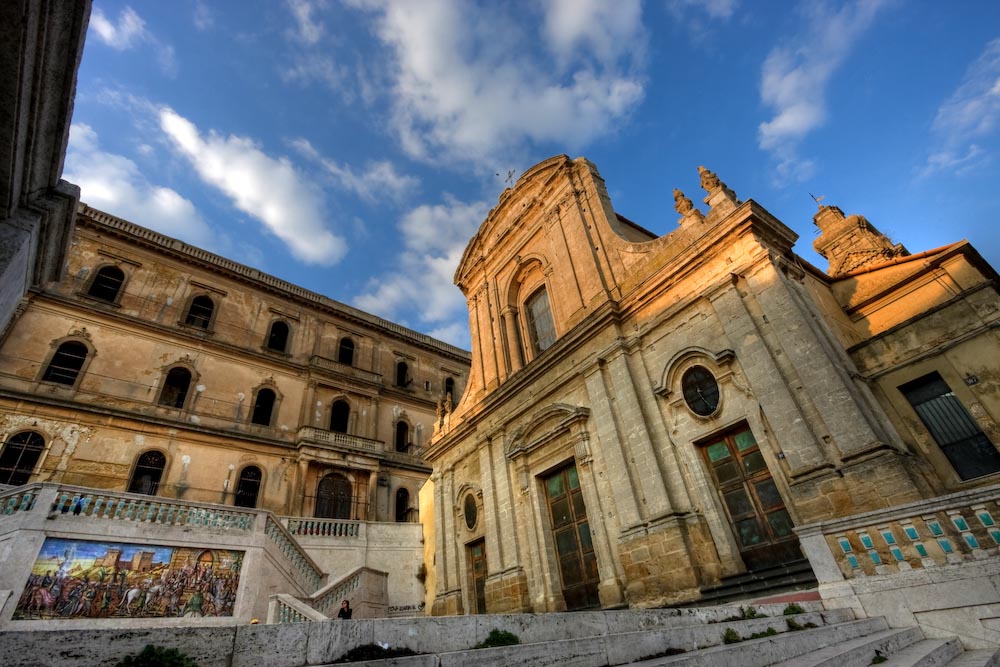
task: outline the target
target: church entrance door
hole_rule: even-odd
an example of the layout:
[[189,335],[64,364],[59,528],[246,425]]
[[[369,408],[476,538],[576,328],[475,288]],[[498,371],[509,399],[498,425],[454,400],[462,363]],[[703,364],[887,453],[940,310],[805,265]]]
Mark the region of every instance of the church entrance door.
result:
[[600,607],[598,593],[599,575],[584,502],[575,465],[570,465],[548,476],[543,479],[562,583],[562,592],[568,610],[575,610]]
[[704,444],[701,449],[721,497],[740,548],[740,555],[749,570],[758,570],[803,558],[793,530],[793,524],[756,441],[748,427],[744,425],[723,436]]
[[467,552],[470,577],[472,581],[475,598],[475,614],[486,614],[486,606],[485,585],[487,574],[485,547],[485,541],[481,539],[467,545]]

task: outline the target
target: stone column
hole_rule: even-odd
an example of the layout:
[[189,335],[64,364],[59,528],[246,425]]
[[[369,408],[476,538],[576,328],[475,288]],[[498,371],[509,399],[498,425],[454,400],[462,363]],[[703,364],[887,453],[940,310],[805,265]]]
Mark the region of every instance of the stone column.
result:
[[515,373],[523,367],[522,349],[517,322],[518,311],[514,308],[507,306],[501,314],[504,321],[504,327],[506,334],[506,348],[508,352],[510,367],[510,374]]
[[[779,337],[778,330],[763,321],[763,313],[744,278],[737,278],[734,283],[708,295],[727,336],[733,344],[736,355],[764,412],[775,425],[778,443],[794,443],[795,447],[785,450],[786,462],[792,477],[825,467],[833,469],[835,456],[822,436],[826,435],[823,420],[802,390],[802,382],[797,376],[796,371],[784,354],[776,355],[774,349],[782,347],[778,337],[788,338],[784,332]],[[780,314],[768,314],[769,319]],[[823,429],[818,434],[816,428]]]
[[598,488],[598,477],[595,471],[590,450],[588,433],[584,430],[579,433],[575,457],[592,537],[600,577],[599,596],[602,607],[614,607],[624,602],[622,581],[624,576],[605,517],[606,512]]
[[591,409],[590,423],[594,424],[594,432],[600,444],[600,448],[605,461],[608,484],[615,490],[614,504],[619,516],[619,521],[623,530],[641,524],[641,515],[633,479],[633,464],[627,460],[625,451],[620,440],[615,416],[612,409],[613,399],[609,396],[603,375],[602,363],[598,363],[583,372]]
[[646,416],[642,411],[633,376],[623,349],[619,348],[608,361],[605,375],[611,387],[603,387],[606,392],[613,395],[612,412],[616,413],[618,418],[614,425],[618,427],[617,440],[621,444],[627,461],[631,464],[629,470],[644,506],[640,507],[640,518],[647,519],[662,516],[672,511],[657,456],[650,438]]
[[[304,516],[306,511],[311,515],[315,513],[315,503],[314,499],[310,504],[306,502],[306,496],[308,493],[306,486],[309,461],[305,459],[299,459],[293,473],[293,484],[290,485],[289,489],[297,489],[299,492],[291,498],[292,514],[298,516]],[[311,504],[312,507],[307,506]]]
[[376,395],[376,396],[371,397],[371,411],[370,422],[366,431],[369,437],[375,440],[379,440],[379,435],[378,430],[379,424],[380,402],[380,396]]

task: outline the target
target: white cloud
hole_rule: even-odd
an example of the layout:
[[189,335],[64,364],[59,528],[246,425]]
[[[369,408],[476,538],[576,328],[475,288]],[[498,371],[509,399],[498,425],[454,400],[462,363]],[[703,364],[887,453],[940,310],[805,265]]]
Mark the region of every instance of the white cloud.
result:
[[[598,1],[553,2],[546,5],[541,30],[522,8],[519,25],[503,2],[474,10],[462,0],[430,0],[420,3],[379,0],[354,0],[354,4],[375,12],[378,37],[392,49],[393,59],[389,66],[393,100],[393,125],[406,152],[421,159],[484,162],[528,142],[557,142],[573,150],[610,131],[643,97],[643,82],[631,72],[645,39],[639,19],[639,4],[634,0],[613,5]],[[549,43],[550,59],[536,57],[539,45]]]
[[211,8],[206,4],[200,0],[195,3],[192,20],[196,28],[201,31],[205,31],[211,29],[214,25],[215,17]]
[[203,136],[195,125],[168,107],[163,107],[159,114],[160,127],[180,153],[189,160],[201,178],[227,195],[238,209],[263,223],[273,234],[283,241],[297,258],[310,263],[329,265],[341,259],[347,250],[344,240],[326,228],[322,192],[297,170],[288,158],[268,156],[250,139],[233,135],[222,136],[212,131]]
[[123,51],[131,48],[144,40],[147,34],[144,20],[130,7],[126,7],[120,12],[117,24],[111,22],[104,14],[100,8],[95,7],[92,12],[90,26],[99,39],[105,44],[116,50]]
[[323,7],[325,3],[306,0],[287,0],[287,4],[296,22],[296,38],[302,42],[309,45],[316,44],[323,35],[325,29],[322,23],[315,18],[314,12]]
[[932,129],[937,138],[937,149],[930,154],[919,176],[926,176],[936,172],[947,171],[963,172],[989,159],[989,155],[974,141],[993,134],[1000,121],[1000,38],[991,41],[977,59],[968,68],[961,83],[948,99],[940,106],[933,123]]
[[611,2],[604,0],[550,0],[545,7],[545,30],[549,45],[560,59],[566,60],[582,51],[591,56],[597,57],[602,63],[613,65],[614,61],[636,47],[631,40],[642,33],[641,15],[642,7],[638,0]]
[[192,203],[170,188],[150,184],[140,172],[136,164],[126,157],[101,150],[97,134],[90,126],[83,124],[72,124],[65,165],[65,179],[80,186],[82,200],[96,208],[201,247],[211,247],[219,242]]
[[349,97],[349,88],[343,86],[349,75],[348,68],[337,64],[333,58],[324,53],[304,53],[296,56],[293,64],[284,68],[279,72],[282,79],[286,82],[292,82],[307,85],[315,82],[323,84],[332,90],[344,93]]
[[112,21],[98,8],[93,9],[90,20],[90,28],[101,42],[117,51],[125,51],[144,43],[151,45],[155,50],[162,71],[169,76],[175,76],[177,71],[175,52],[172,46],[163,42],[147,29],[144,20],[130,7],[126,6],[120,13],[116,24]]
[[668,0],[667,6],[675,16],[679,16],[690,10],[696,10],[704,12],[709,18],[722,20],[730,18],[735,12],[739,4],[739,0]]
[[760,148],[772,153],[776,161],[778,180],[798,179],[803,181],[812,174],[814,163],[798,157],[798,146],[805,136],[825,122],[827,113],[825,94],[829,80],[852,51],[854,43],[870,25],[878,12],[886,3],[882,0],[856,0],[833,12],[820,3],[810,4],[806,19],[807,28],[789,44],[774,48],[767,57],[762,68],[760,91],[762,101],[774,111],[773,117],[758,126],[758,141]]
[[368,161],[363,172],[359,173],[349,165],[342,165],[320,154],[306,138],[292,140],[291,145],[304,156],[322,166],[338,186],[351,192],[370,203],[387,198],[398,200],[415,189],[419,183],[418,178],[398,173],[393,164],[387,161]]
[[365,292],[355,299],[356,306],[390,319],[397,319],[412,313],[424,324],[433,327],[433,335],[458,345],[468,346],[467,312],[465,298],[454,284],[454,274],[467,243],[489,211],[487,202],[464,203],[447,196],[443,204],[419,206],[405,214],[398,225],[406,246],[398,261],[399,270],[372,281]]

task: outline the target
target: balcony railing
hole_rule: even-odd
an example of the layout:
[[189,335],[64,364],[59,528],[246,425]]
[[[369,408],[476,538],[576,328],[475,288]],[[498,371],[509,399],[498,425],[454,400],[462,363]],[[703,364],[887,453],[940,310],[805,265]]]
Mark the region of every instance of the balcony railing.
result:
[[298,431],[297,440],[298,444],[304,442],[323,445],[330,445],[350,449],[360,450],[365,452],[382,454],[385,450],[384,442],[358,436],[311,427],[303,427]]
[[822,582],[898,573],[982,559],[997,552],[1000,545],[1000,484],[853,516],[804,526],[796,529],[804,550]]
[[290,517],[282,517],[282,521],[290,533],[297,537],[330,537],[357,538],[361,533],[363,522],[350,520],[337,519]]
[[331,359],[318,355],[312,355],[310,362],[313,365],[364,381],[378,384],[382,384],[382,375],[377,373],[341,363]]

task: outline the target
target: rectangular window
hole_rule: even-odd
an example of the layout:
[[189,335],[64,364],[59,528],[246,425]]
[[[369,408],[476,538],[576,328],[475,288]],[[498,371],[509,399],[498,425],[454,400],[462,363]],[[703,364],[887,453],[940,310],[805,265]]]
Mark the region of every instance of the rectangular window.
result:
[[938,373],[934,372],[900,386],[899,389],[903,394],[960,477],[964,480],[976,478],[1000,471],[1000,454],[959,400]]

